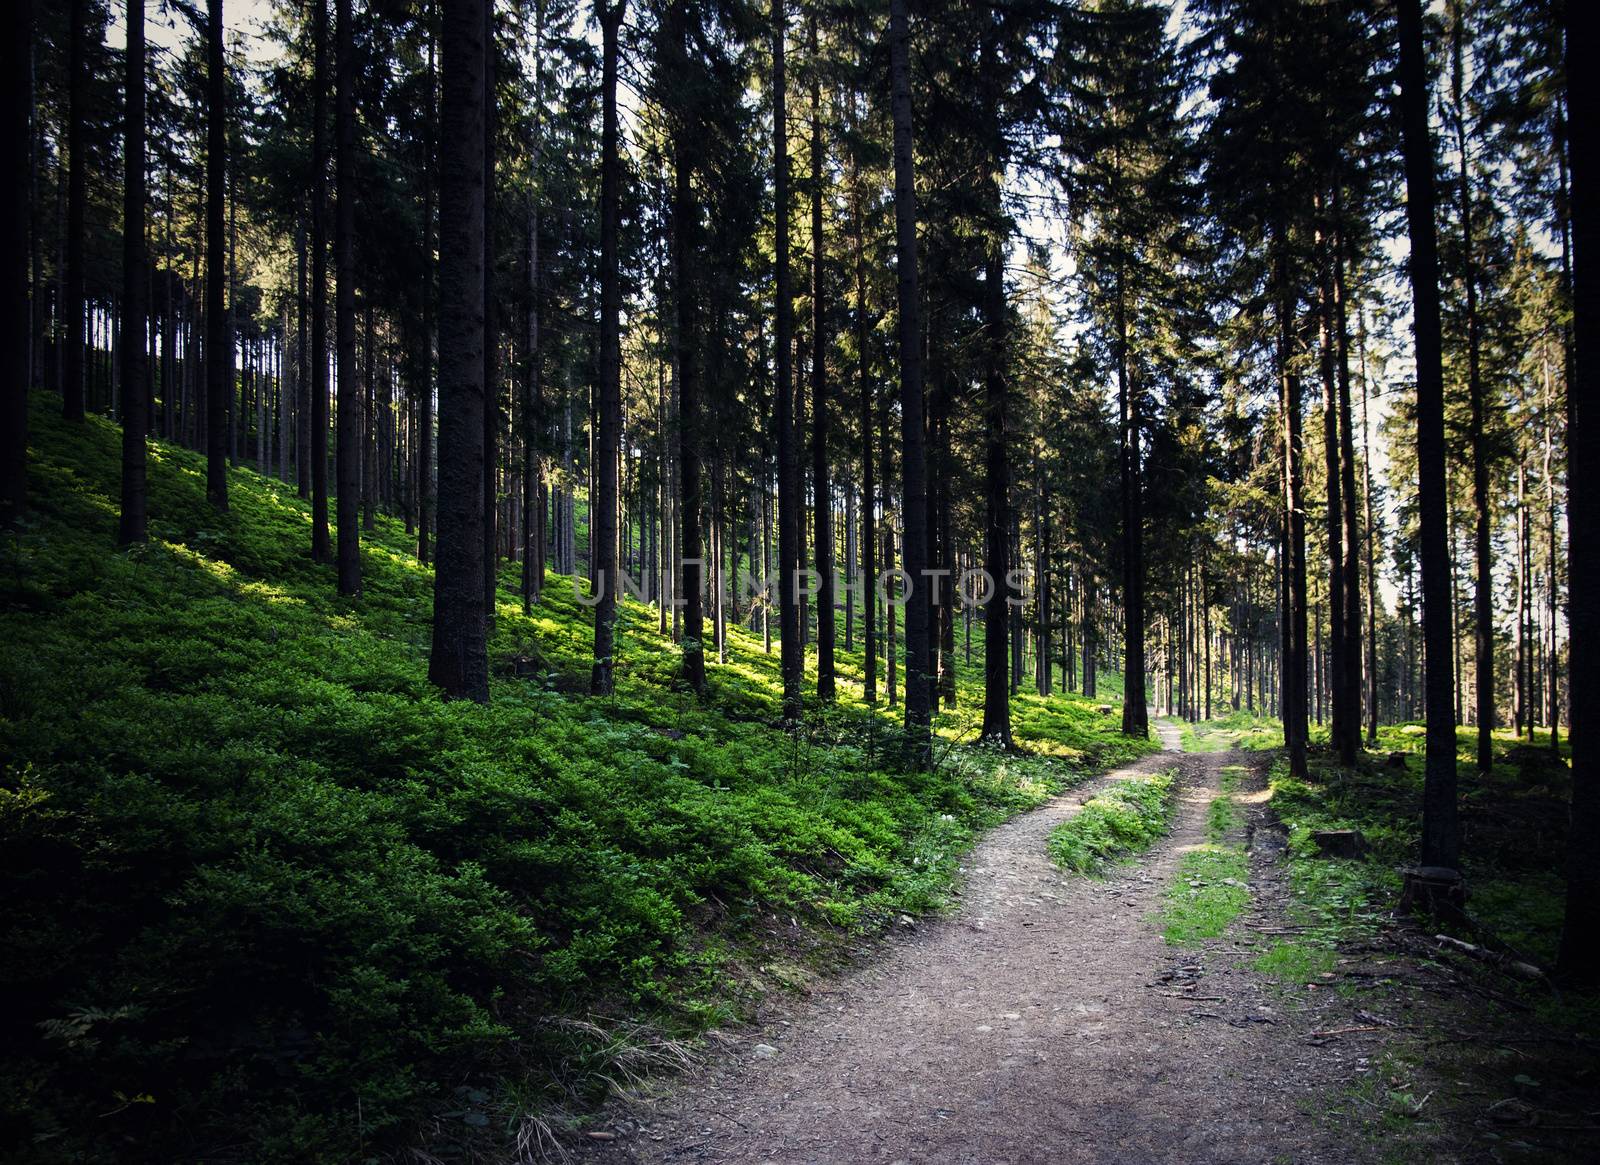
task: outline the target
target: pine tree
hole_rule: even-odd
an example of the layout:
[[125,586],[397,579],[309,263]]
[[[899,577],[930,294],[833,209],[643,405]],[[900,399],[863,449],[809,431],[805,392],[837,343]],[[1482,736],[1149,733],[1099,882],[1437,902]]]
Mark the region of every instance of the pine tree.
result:
[[1428,124],[1429,95],[1420,0],[1398,0],[1400,113],[1404,153],[1417,376],[1416,434],[1426,672],[1426,737],[1421,864],[1456,869],[1459,864],[1460,835],[1456,790],[1456,735],[1452,702],[1453,674],[1447,533],[1443,376],[1434,190],[1434,150]]
[[441,127],[438,482],[437,547],[430,680],[450,696],[485,702],[489,699],[483,587],[486,549],[483,543],[483,479],[484,347],[485,75],[489,0],[444,0],[441,45]]
[[337,0],[335,65],[336,111],[336,208],[334,248],[336,289],[335,312],[336,343],[337,555],[338,592],[353,597],[361,592],[360,534],[357,515],[361,502],[361,402],[356,382],[357,370],[355,303],[355,129],[352,0]]
[[623,18],[624,0],[611,3],[596,4],[603,38],[602,95],[604,121],[601,164],[600,253],[601,306],[599,424],[595,453],[598,492],[593,515],[595,577],[599,598],[595,610],[594,655],[591,692],[605,696],[614,690],[613,659],[619,585],[617,548],[618,480],[622,420],[620,319],[621,304],[618,247],[620,207],[617,104],[618,32]]
[[128,29],[125,54],[125,95],[123,239],[124,247],[122,342],[119,351],[121,362],[123,439],[122,456],[122,487],[119,543],[127,546],[147,539],[146,447],[149,387],[146,364],[145,334],[147,281],[145,235],[146,176],[145,171],[145,37],[143,0],[127,0],[126,15]]

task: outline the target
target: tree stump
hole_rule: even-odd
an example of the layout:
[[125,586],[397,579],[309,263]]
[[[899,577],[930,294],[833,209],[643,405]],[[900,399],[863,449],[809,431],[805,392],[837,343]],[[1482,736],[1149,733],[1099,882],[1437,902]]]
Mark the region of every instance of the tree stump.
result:
[[1400,751],[1395,751],[1389,753],[1385,763],[1387,768],[1398,770],[1405,770],[1407,761],[1407,753]]
[[1404,913],[1427,913],[1449,920],[1463,920],[1467,895],[1465,883],[1460,871],[1446,867],[1423,866],[1403,869],[1403,888],[1399,909]]
[[1357,859],[1367,856],[1371,851],[1371,847],[1361,831],[1352,829],[1320,830],[1312,832],[1311,838],[1317,849],[1319,857]]

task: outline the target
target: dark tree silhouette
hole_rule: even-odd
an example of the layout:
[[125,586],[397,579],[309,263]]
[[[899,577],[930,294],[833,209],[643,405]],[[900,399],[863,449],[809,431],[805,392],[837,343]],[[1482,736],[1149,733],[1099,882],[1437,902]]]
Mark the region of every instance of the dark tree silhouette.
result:
[[824,281],[825,241],[823,223],[824,152],[821,101],[821,63],[818,47],[817,15],[813,9],[809,19],[811,132],[810,165],[812,347],[811,368],[813,483],[815,526],[814,563],[820,577],[817,600],[818,668],[817,690],[819,702],[828,703],[835,699],[835,636],[834,537],[828,447],[829,394],[827,383],[828,311]]
[[1429,94],[1420,0],[1399,0],[1399,109],[1403,146],[1417,376],[1417,450],[1420,551],[1426,670],[1425,689],[1426,742],[1421,860],[1424,865],[1458,868],[1460,843],[1457,798],[1455,717],[1453,703],[1453,643],[1446,484],[1442,350],[1435,213],[1434,150],[1428,123]]
[[[11,528],[26,506],[27,490],[28,395],[32,338],[29,292],[29,216],[19,208],[31,207],[31,187],[27,168],[12,166],[13,212],[5,217],[3,244],[4,311],[6,320],[5,359],[0,386],[0,475],[0,528]],[[5,44],[0,45],[0,68],[4,68],[4,137],[9,157],[20,158],[31,153],[33,92],[32,75],[33,0],[21,0],[7,7],[6,23],[0,29]]]
[[350,596],[361,593],[359,508],[361,504],[361,401],[357,378],[354,235],[356,195],[353,34],[351,0],[338,0],[336,14],[335,85],[336,216],[334,248],[336,291],[335,305],[337,396],[336,438],[337,456],[337,570],[339,594]]
[[793,312],[789,248],[790,183],[786,118],[785,46],[787,25],[783,0],[771,0],[774,126],[775,250],[776,274],[774,372],[775,415],[778,488],[778,579],[780,618],[780,666],[783,688],[783,710],[785,721],[796,723],[802,714],[803,652],[796,585],[799,558],[800,490],[794,433],[792,373],[791,369]]
[[917,221],[910,67],[909,23],[906,0],[891,0],[888,26],[896,224],[897,290],[902,442],[903,569],[914,585],[905,610],[905,722],[910,753],[916,763],[931,762],[931,706],[929,612],[926,593],[927,546],[924,411],[921,351],[921,308],[918,276]]
[[126,0],[125,92],[123,242],[122,342],[119,349],[122,389],[122,480],[119,542],[124,546],[147,540],[146,448],[149,392],[145,339],[147,284],[145,237],[145,206],[146,198],[145,57],[144,0]]
[[600,262],[601,297],[599,410],[595,473],[597,492],[593,520],[594,579],[600,597],[595,609],[594,650],[591,691],[598,696],[614,691],[613,659],[618,595],[618,473],[622,421],[620,323],[620,282],[618,248],[620,206],[617,103],[618,33],[624,13],[623,0],[613,4],[598,0],[596,10],[603,36],[602,73],[603,123],[601,153]]
[[313,85],[311,244],[310,314],[311,318],[310,448],[312,515],[312,560],[326,563],[332,555],[328,518],[328,438],[329,414],[327,326],[326,312],[327,196],[327,0],[315,0],[312,13],[314,46]]
[[[1600,479],[1600,250],[1600,168],[1597,164],[1596,130],[1593,115],[1573,117],[1570,135],[1574,373],[1568,396],[1569,504],[1569,692],[1572,759],[1572,792],[1565,917],[1557,970],[1566,981],[1592,988],[1600,983],[1600,782],[1593,731],[1580,726],[1600,724],[1600,685],[1596,684],[1595,652],[1600,651],[1600,575],[1594,563],[1600,539],[1600,505],[1595,482]],[[1571,110],[1593,110],[1600,101],[1600,88],[1591,69],[1600,46],[1593,19],[1582,19],[1579,4],[1565,4],[1568,100]]]
[[207,494],[217,509],[228,509],[227,457],[228,453],[228,426],[234,363],[230,322],[226,311],[225,286],[228,267],[228,236],[225,229],[224,206],[227,166],[227,137],[226,66],[223,44],[223,0],[208,0],[206,99],[206,122],[207,134],[205,227],[206,251],[205,317],[206,327],[205,369],[207,390],[206,419]]
[[[69,0],[67,172],[67,213],[65,251],[64,349],[61,354],[64,417],[80,422],[85,416],[83,359],[85,342],[85,257],[87,182],[88,163],[85,134],[90,81],[86,42],[88,0]],[[220,0],[210,0],[213,9],[220,9]]]
[[485,38],[489,0],[444,0],[441,45],[441,131],[439,317],[439,381],[437,555],[430,679],[449,696],[488,702],[483,581],[486,548],[483,543],[484,265]]

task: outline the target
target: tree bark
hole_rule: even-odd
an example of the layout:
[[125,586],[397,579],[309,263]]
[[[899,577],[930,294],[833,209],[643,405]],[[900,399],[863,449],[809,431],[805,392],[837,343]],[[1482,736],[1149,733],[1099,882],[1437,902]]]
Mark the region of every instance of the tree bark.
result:
[[[85,261],[84,257],[88,159],[85,138],[89,81],[89,68],[86,56],[88,0],[70,0],[68,42],[67,208],[65,250],[64,347],[60,355],[64,417],[77,422],[85,418],[84,368],[85,328]],[[210,0],[213,20],[220,23],[220,0]]]
[[927,559],[926,502],[920,301],[916,233],[917,214],[915,180],[907,0],[890,0],[889,34],[895,187],[897,279],[901,397],[903,545],[904,568],[914,587],[905,611],[905,723],[909,753],[914,764],[931,764],[931,701],[928,603],[925,591]]
[[220,510],[228,509],[227,467],[229,418],[233,373],[232,344],[225,307],[224,286],[228,262],[227,236],[224,227],[224,193],[226,173],[226,94],[222,0],[208,0],[207,49],[206,276],[207,488],[209,500]]
[[489,694],[483,595],[484,556],[483,533],[484,293],[485,129],[487,0],[443,0],[440,227],[438,562],[436,572],[430,680],[450,696],[487,702]]
[[120,347],[122,391],[122,478],[119,544],[125,546],[146,541],[147,535],[146,445],[148,425],[148,376],[145,340],[148,289],[145,252],[146,152],[145,105],[145,0],[126,0],[126,18],[123,242],[123,341]]
[[811,128],[811,249],[812,350],[811,369],[813,477],[815,525],[814,562],[821,579],[818,597],[818,669],[817,692],[819,701],[828,704],[835,699],[835,632],[834,541],[832,499],[828,463],[828,398],[826,369],[827,325],[824,285],[823,185],[823,144],[819,50],[816,13],[814,8],[809,20]]
[[311,375],[310,444],[312,512],[312,555],[314,562],[327,562],[331,555],[328,521],[328,439],[329,413],[326,299],[327,157],[326,112],[327,68],[327,0],[315,0],[313,14],[314,64],[313,87],[313,167],[311,263]]
[[[697,158],[695,139],[702,129],[680,108],[674,128],[674,182],[672,224],[676,285],[674,289],[679,355],[679,397],[678,459],[681,518],[684,682],[698,695],[706,691],[703,590],[704,576],[701,389],[702,385],[701,334],[698,276],[700,211],[693,184]],[[667,18],[674,25],[668,35],[672,45],[686,62],[692,52],[688,14],[681,0],[673,6]]]
[[599,599],[595,609],[594,646],[591,693],[609,696],[614,690],[613,659],[618,590],[617,561],[618,464],[622,420],[620,330],[620,279],[618,263],[618,233],[620,213],[617,103],[618,33],[623,15],[623,0],[613,4],[598,0],[596,13],[602,28],[602,95],[603,123],[601,153],[600,267],[601,292],[599,410],[596,475],[598,490],[593,515],[595,578]]
[[776,301],[774,334],[775,414],[778,491],[778,557],[777,582],[780,617],[780,666],[783,688],[783,717],[790,724],[798,723],[803,713],[802,689],[804,665],[798,599],[796,593],[799,558],[800,490],[794,445],[792,378],[792,299],[789,264],[789,167],[786,119],[785,47],[787,23],[783,0],[772,0],[771,24],[773,67]]
[[354,212],[355,198],[352,0],[337,0],[335,61],[336,111],[336,208],[335,229],[336,329],[337,567],[338,593],[347,597],[361,592],[359,512],[362,500],[362,456],[361,391],[356,382],[357,369],[354,270]]
[[[1600,167],[1596,166],[1595,126],[1593,116],[1574,119],[1569,142],[1571,157],[1571,219],[1573,243],[1573,375],[1568,394],[1569,677],[1568,685],[1572,783],[1565,918],[1556,972],[1572,984],[1592,989],[1600,980],[1600,793],[1594,735],[1576,726],[1600,724],[1600,690],[1595,681],[1595,656],[1600,629],[1600,577],[1594,567],[1600,524],[1594,485],[1600,474],[1596,410],[1600,401],[1600,352],[1594,337],[1600,336],[1600,210],[1596,204]],[[1572,109],[1594,109],[1600,93],[1592,66],[1600,49],[1594,21],[1582,18],[1577,4],[1565,8],[1568,103]]]
[[990,592],[985,604],[984,695],[982,738],[1011,747],[1010,700],[1011,678],[1008,674],[1008,632],[1011,620],[1011,588],[1008,581],[1011,531],[1010,485],[1006,438],[1006,339],[1003,275],[1003,238],[992,238],[985,272],[984,302],[985,346],[985,392],[984,396],[986,524],[985,529],[985,569],[990,579]]
[[[1452,703],[1453,675],[1445,450],[1443,373],[1433,175],[1434,151],[1428,124],[1429,87],[1427,81],[1420,0],[1399,0],[1399,102],[1406,182],[1417,377],[1417,436],[1419,532],[1426,675],[1426,731],[1421,864],[1458,869],[1460,841],[1457,795],[1455,718]],[[1600,903],[1600,896],[1590,896],[1591,909]]]
[[0,390],[4,413],[0,417],[0,472],[4,479],[0,489],[0,529],[11,529],[26,507],[27,494],[28,395],[36,358],[34,318],[40,310],[37,291],[31,303],[29,284],[31,211],[36,187],[32,121],[33,105],[33,0],[19,0],[8,7],[4,30],[3,61],[5,93],[4,130],[13,161],[25,152],[30,159],[28,169],[12,187],[24,192],[26,209],[14,207],[4,223],[4,308],[7,325],[6,360]]

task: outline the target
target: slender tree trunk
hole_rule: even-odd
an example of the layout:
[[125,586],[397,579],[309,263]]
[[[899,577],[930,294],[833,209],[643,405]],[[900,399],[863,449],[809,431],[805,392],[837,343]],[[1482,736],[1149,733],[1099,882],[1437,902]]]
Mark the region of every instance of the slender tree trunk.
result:
[[1006,442],[1006,414],[1007,408],[1005,310],[1002,239],[991,239],[985,274],[985,393],[984,397],[986,522],[985,529],[985,569],[991,580],[985,611],[983,738],[1008,747],[1012,745],[1007,667],[1008,628],[1011,618],[1011,594],[1008,582],[1011,529],[1009,469]]
[[1301,387],[1291,363],[1291,334],[1294,309],[1284,234],[1281,226],[1273,243],[1277,252],[1274,262],[1277,291],[1277,370],[1280,386],[1283,518],[1285,558],[1284,564],[1283,645],[1281,692],[1285,739],[1292,774],[1302,779],[1307,775],[1308,695],[1306,542],[1302,473]]
[[[1457,869],[1461,857],[1457,796],[1455,720],[1452,707],[1453,674],[1445,454],[1443,374],[1433,176],[1434,151],[1428,124],[1428,88],[1420,0],[1398,0],[1400,109],[1406,181],[1417,376],[1417,435],[1419,531],[1426,672],[1426,733],[1421,863]],[[1600,887],[1588,897],[1590,911],[1600,905]],[[1591,847],[1585,859],[1597,870],[1595,852]],[[1600,933],[1600,925],[1588,929],[1591,944]]]
[[484,292],[485,128],[487,10],[492,0],[445,0],[443,5],[440,214],[439,435],[438,563],[435,575],[434,616],[430,679],[448,695],[487,702],[489,695],[483,595],[484,554],[483,533]]
[[[681,519],[684,681],[692,691],[703,694],[707,688],[703,638],[703,601],[704,551],[702,531],[702,428],[701,405],[702,373],[698,275],[699,249],[699,207],[694,190],[695,137],[700,131],[684,108],[678,110],[674,133],[674,189],[671,215],[676,279],[674,291],[679,357],[678,379],[679,395],[678,458]],[[672,46],[686,62],[693,51],[685,4],[675,3],[668,18],[678,26],[668,34]]]
[[[65,240],[65,298],[63,308],[66,330],[59,361],[62,372],[63,410],[67,420],[82,421],[85,415],[84,360],[85,338],[85,223],[88,163],[85,135],[90,78],[86,47],[88,0],[69,0],[68,62],[67,205]],[[210,0],[213,21],[220,25],[220,0]]]
[[1342,574],[1345,592],[1335,600],[1343,602],[1344,660],[1344,735],[1337,745],[1342,766],[1354,767],[1361,747],[1362,664],[1362,614],[1359,557],[1360,533],[1358,521],[1350,381],[1347,294],[1345,279],[1345,237],[1342,195],[1336,186],[1334,194],[1333,294],[1339,407],[1341,494],[1343,505],[1344,562]]
[[[1600,210],[1596,204],[1600,170],[1596,165],[1595,125],[1592,116],[1573,120],[1571,138],[1571,221],[1573,241],[1573,375],[1568,391],[1569,679],[1572,773],[1572,803],[1569,837],[1566,912],[1556,972],[1568,982],[1592,989],[1600,980],[1600,791],[1594,737],[1576,726],[1600,724],[1600,687],[1595,684],[1595,655],[1600,627],[1600,578],[1595,569],[1595,553],[1600,534],[1600,510],[1594,496],[1594,483],[1600,476],[1595,416],[1600,399],[1600,362],[1595,337],[1600,335]],[[1593,20],[1583,19],[1577,4],[1565,6],[1568,103],[1573,109],[1594,109],[1600,98],[1592,65],[1600,48]]]
[[226,171],[226,101],[222,0],[208,0],[207,52],[206,277],[207,495],[217,509],[228,509],[227,471],[228,431],[233,363],[224,296],[225,273],[227,269],[227,238],[224,227],[224,194]]
[[595,609],[594,654],[590,691],[598,696],[614,692],[613,654],[618,592],[617,563],[618,459],[620,454],[621,424],[620,280],[618,260],[618,234],[620,211],[617,104],[618,32],[623,15],[623,1],[611,5],[600,0],[597,12],[603,36],[602,93],[603,123],[601,156],[600,271],[601,294],[599,435],[596,448],[598,496],[594,503],[595,576],[599,599]]
[[1325,528],[1329,566],[1329,635],[1327,657],[1330,735],[1343,765],[1352,766],[1356,758],[1349,752],[1348,721],[1357,714],[1346,706],[1346,670],[1360,665],[1346,657],[1347,640],[1344,603],[1345,588],[1344,507],[1340,453],[1338,378],[1336,372],[1334,282],[1333,268],[1338,261],[1331,242],[1331,230],[1321,230],[1319,297],[1319,354],[1323,393],[1324,462],[1326,503]]
[[1362,454],[1366,527],[1365,546],[1365,563],[1367,586],[1367,746],[1376,746],[1379,715],[1379,700],[1376,619],[1377,590],[1375,583],[1375,567],[1377,531],[1373,513],[1373,491],[1368,413],[1364,315],[1358,314],[1358,341],[1361,387],[1363,450]]
[[912,761],[923,766],[931,762],[931,706],[928,602],[925,594],[927,551],[923,394],[921,355],[921,319],[916,230],[917,219],[910,70],[910,41],[906,0],[890,0],[889,36],[895,189],[899,357],[901,386],[903,550],[904,568],[914,587],[906,608],[906,681],[905,722]]
[[348,597],[361,593],[359,512],[362,500],[361,388],[356,383],[357,364],[354,271],[355,142],[352,47],[352,0],[337,0],[335,65],[336,109],[336,203],[335,232],[337,418],[336,422],[337,472],[337,568],[339,593]]
[[869,705],[875,704],[877,697],[877,573],[874,510],[877,500],[872,437],[873,396],[869,368],[868,339],[870,327],[863,240],[864,229],[859,192],[856,188],[852,199],[854,225],[855,275],[857,298],[856,332],[859,390],[859,417],[863,474],[861,543],[863,567],[864,700]]
[[[1124,638],[1124,692],[1121,733],[1140,740],[1149,736],[1145,666],[1145,631],[1139,414],[1130,379],[1128,330],[1124,268],[1120,260],[1117,275],[1117,346],[1123,560]],[[1085,683],[1091,682],[1087,673],[1087,657]],[[1085,651],[1089,643],[1086,630]]]
[[[494,0],[489,0],[484,9],[483,122],[483,172],[484,206],[482,248],[484,339],[482,349],[483,369],[482,454],[481,465],[483,566],[481,599],[489,628],[495,621],[499,557],[497,512],[498,498],[497,454],[500,419],[500,388],[498,376],[498,353],[499,335],[495,271],[496,263],[496,226],[498,209],[496,183],[496,73],[498,65]],[[593,513],[590,509],[590,566],[593,562]]]
[[19,0],[8,7],[4,25],[1,29],[5,94],[4,130],[13,162],[25,151],[29,159],[26,188],[28,208],[13,207],[4,224],[4,312],[7,328],[4,371],[0,373],[0,397],[4,408],[0,418],[0,460],[0,529],[12,529],[27,505],[28,394],[38,353],[34,346],[36,313],[41,312],[37,266],[32,302],[29,289],[30,229],[36,185],[32,121],[33,105],[33,0]]
[[1457,177],[1465,299],[1469,409],[1469,438],[1473,484],[1475,585],[1474,590],[1474,678],[1477,730],[1477,768],[1486,775],[1492,766],[1492,730],[1495,718],[1492,594],[1493,590],[1488,468],[1484,429],[1484,391],[1481,372],[1480,329],[1477,293],[1478,276],[1474,250],[1472,196],[1469,172],[1469,152],[1464,91],[1464,12],[1460,0],[1451,0],[1451,83],[1458,164]]
[[811,131],[810,154],[812,349],[811,369],[813,480],[815,525],[814,560],[820,583],[818,598],[818,700],[824,704],[835,700],[834,530],[828,461],[827,318],[824,283],[823,186],[823,142],[820,73],[816,11],[813,7],[809,20]]
[[330,561],[331,549],[328,522],[328,441],[329,411],[326,301],[327,155],[327,11],[326,0],[315,0],[313,12],[314,65],[313,84],[313,183],[311,221],[311,401],[309,433],[312,505],[312,558],[318,563]]
[[804,665],[797,589],[801,502],[794,439],[792,359],[792,299],[789,264],[789,166],[786,121],[785,49],[787,22],[783,0],[771,0],[773,74],[775,197],[775,248],[776,282],[774,359],[776,408],[775,414],[778,490],[778,586],[780,619],[780,668],[783,686],[783,714],[786,721],[797,724],[803,712],[802,689]]
[[126,0],[125,94],[123,240],[123,342],[120,350],[122,389],[122,481],[119,544],[126,546],[147,540],[146,443],[148,424],[148,384],[145,343],[147,282],[145,244],[146,177],[145,172],[145,0]]
[[423,188],[423,221],[421,311],[418,363],[419,389],[418,393],[416,495],[418,561],[424,564],[430,562],[433,519],[434,479],[433,461],[434,415],[434,301],[435,279],[434,236],[434,204],[436,120],[435,48],[429,2],[427,59],[427,104],[425,120],[425,160],[421,179]]

